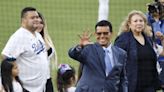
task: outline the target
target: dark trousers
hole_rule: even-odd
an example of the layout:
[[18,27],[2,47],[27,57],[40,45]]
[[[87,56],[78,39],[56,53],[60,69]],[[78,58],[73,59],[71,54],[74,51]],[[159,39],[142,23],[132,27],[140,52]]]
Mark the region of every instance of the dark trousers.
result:
[[155,88],[153,87],[149,87],[145,88],[137,88],[135,92],[156,92]]
[[46,91],[44,92],[54,92],[53,86],[51,78],[47,79],[46,87]]
[[[164,61],[159,61],[160,66],[162,69],[162,70],[159,76],[160,80],[162,85],[164,85]],[[164,92],[164,88],[162,89],[163,91]]]

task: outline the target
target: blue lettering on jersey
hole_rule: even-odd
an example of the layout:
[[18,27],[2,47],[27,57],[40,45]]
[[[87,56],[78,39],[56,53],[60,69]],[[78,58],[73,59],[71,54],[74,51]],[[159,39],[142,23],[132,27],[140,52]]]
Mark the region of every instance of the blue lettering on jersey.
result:
[[42,50],[43,52],[45,48],[43,44],[39,39],[38,42],[32,44],[32,48],[34,49],[34,53],[38,54],[42,52]]

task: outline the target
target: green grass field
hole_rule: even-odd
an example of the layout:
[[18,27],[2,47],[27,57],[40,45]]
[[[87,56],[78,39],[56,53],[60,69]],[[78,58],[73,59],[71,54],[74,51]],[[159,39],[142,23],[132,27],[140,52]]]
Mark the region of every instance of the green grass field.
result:
[[[20,12],[23,8],[27,6],[31,6],[37,8],[44,16],[47,22],[48,26],[49,33],[51,37],[52,38],[56,48],[58,57],[58,62],[61,63],[67,63],[71,64],[77,71],[78,63],[69,58],[67,54],[69,48],[75,45],[79,40],[77,34],[79,34],[83,31],[89,28],[91,32],[94,32],[94,26],[97,21],[98,9],[98,0],[1,0],[0,7],[0,37],[0,52],[1,52],[6,43],[12,33],[13,34],[20,26]],[[147,10],[146,4],[153,1],[154,0],[110,0],[110,11],[109,20],[113,23],[114,33],[117,34],[118,29],[121,22],[131,10],[140,10],[144,12],[148,11]],[[52,77],[55,83],[55,78],[56,72],[57,71],[53,70]],[[94,42],[94,37],[92,37],[92,38]]]

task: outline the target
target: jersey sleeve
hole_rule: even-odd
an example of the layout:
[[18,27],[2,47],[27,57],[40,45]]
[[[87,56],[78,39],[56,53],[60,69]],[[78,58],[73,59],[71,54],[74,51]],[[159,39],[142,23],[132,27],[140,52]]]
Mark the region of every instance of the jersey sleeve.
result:
[[22,40],[22,36],[14,35],[12,35],[8,41],[1,54],[8,57],[12,57],[17,58],[23,51],[24,53],[24,48],[22,47],[26,44],[22,41],[26,41],[23,39]]

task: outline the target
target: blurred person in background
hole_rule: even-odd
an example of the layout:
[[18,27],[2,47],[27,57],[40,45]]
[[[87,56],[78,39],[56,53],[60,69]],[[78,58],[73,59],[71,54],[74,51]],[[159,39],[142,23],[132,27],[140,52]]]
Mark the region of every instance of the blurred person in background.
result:
[[[151,26],[154,33],[154,41],[157,43],[155,44],[162,45],[161,41],[160,36],[164,35],[164,0],[155,0],[155,2],[148,4],[148,14],[147,12],[148,25],[149,25]],[[160,76],[161,85],[163,89],[163,92],[164,92],[164,56],[160,56],[158,57],[158,61],[160,65],[160,66],[162,69],[161,73],[160,71],[160,75],[159,78]]]

